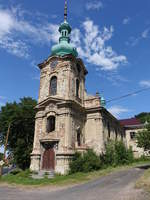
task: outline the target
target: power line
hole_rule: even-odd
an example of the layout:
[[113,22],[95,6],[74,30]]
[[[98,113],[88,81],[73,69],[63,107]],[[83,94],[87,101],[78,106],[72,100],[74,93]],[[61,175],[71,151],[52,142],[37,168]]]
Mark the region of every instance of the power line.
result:
[[106,103],[108,103],[122,99],[135,95],[139,93],[141,93],[145,91],[150,90],[150,87],[149,87],[139,90],[136,91],[122,96],[110,99],[111,100],[106,101]]

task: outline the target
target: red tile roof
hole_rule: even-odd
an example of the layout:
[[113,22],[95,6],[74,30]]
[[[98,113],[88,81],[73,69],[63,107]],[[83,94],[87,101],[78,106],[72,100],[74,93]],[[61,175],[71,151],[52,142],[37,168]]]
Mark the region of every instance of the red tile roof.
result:
[[128,126],[141,125],[142,124],[140,120],[136,118],[129,118],[131,119],[127,119],[119,120],[119,121],[122,126]]

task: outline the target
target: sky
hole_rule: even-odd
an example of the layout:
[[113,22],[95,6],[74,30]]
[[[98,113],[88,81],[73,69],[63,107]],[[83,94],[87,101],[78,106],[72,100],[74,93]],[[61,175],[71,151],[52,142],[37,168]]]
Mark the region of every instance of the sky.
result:
[[[86,88],[89,94],[94,94],[98,91],[108,101],[112,99],[150,86],[150,0],[128,0],[124,1],[116,0],[68,0],[68,21],[72,27],[71,41],[77,49],[80,58],[82,58],[89,73],[86,78]],[[0,106],[4,106],[6,102],[20,101],[18,100],[25,96],[30,96],[36,99],[38,98],[40,72],[36,65],[40,63],[51,55],[51,49],[52,45],[58,42],[59,35],[58,28],[59,24],[63,22],[64,0],[32,0],[28,1],[18,0],[0,0],[0,92]],[[107,104],[107,109],[119,119],[132,117],[141,112],[150,112],[150,106],[149,102],[150,96],[150,90],[143,92],[118,101],[114,101]]]

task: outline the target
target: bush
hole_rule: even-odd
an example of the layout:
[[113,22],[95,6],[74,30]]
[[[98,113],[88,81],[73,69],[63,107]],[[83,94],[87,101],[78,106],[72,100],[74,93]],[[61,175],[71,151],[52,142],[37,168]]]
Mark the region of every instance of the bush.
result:
[[97,156],[95,152],[93,150],[89,150],[86,152],[82,154],[78,152],[76,152],[73,159],[70,163],[70,174],[76,173],[79,172],[84,172],[84,173],[93,171],[110,166],[114,166],[127,164],[132,163],[134,159],[132,149],[127,149],[122,141],[109,141],[106,145],[106,149],[105,154],[101,154],[100,156]]
[[76,173],[79,172],[89,172],[97,170],[101,168],[101,164],[99,156],[97,156],[95,152],[92,150],[88,150],[87,152],[83,153],[83,155],[80,153],[76,152],[72,161],[71,163],[70,161],[70,174]]
[[123,142],[121,141],[109,141],[106,145],[106,150],[103,160],[105,164],[105,165],[109,166],[108,165],[114,166],[128,164],[132,162],[133,162],[134,158],[133,157],[133,153],[131,147],[130,149],[126,149],[126,148]]

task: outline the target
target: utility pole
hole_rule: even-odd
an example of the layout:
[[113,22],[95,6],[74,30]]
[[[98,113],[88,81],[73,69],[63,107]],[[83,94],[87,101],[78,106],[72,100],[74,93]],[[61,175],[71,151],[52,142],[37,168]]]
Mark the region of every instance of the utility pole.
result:
[[8,126],[8,128],[6,138],[4,149],[4,154],[3,159],[0,163],[0,178],[2,175],[3,164],[5,164],[6,160],[6,154],[8,142],[8,140],[10,132],[11,122],[10,122]]
[[11,121],[8,126],[8,128],[6,138],[4,149],[4,156],[3,159],[5,163],[6,158],[6,154],[8,141],[9,135],[10,133]]

